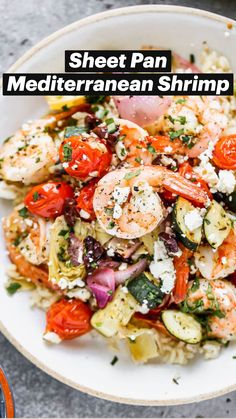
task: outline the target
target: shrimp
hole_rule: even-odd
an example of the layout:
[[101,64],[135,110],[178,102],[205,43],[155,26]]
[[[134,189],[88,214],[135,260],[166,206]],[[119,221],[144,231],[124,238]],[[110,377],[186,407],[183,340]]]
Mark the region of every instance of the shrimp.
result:
[[86,108],[86,103],[82,108],[82,105],[70,108],[71,109],[56,114],[48,115],[44,118],[24,124],[17,132],[4,143],[0,150],[1,172],[2,177],[5,181],[14,182],[21,182],[27,185],[30,184],[44,182],[50,175],[49,168],[53,166],[58,159],[58,152],[53,138],[46,132],[47,128],[54,128],[59,121],[61,122],[69,117],[80,109]]
[[57,150],[54,142],[51,136],[43,130],[53,122],[55,118],[47,119],[46,118],[25,125],[19,130],[7,141],[3,145],[0,151],[1,165],[1,173],[4,180],[12,182],[21,182],[25,184],[38,183],[46,180],[49,176],[49,167],[56,163],[57,157]]
[[230,231],[228,237],[224,241],[221,246],[218,247],[217,251],[213,251],[209,245],[205,245],[199,246],[198,250],[194,253],[195,259],[195,263],[201,274],[205,278],[211,280],[213,279],[224,278],[235,272],[236,268],[236,232],[235,228]]
[[209,329],[208,336],[216,338],[231,340],[236,337],[236,288],[228,281],[219,279],[210,281],[203,279],[199,279],[199,288],[193,287],[193,281],[189,281],[189,288],[187,297],[185,301],[190,308],[195,309],[195,312],[202,313],[206,312],[209,313],[208,318],[208,323]]
[[23,206],[19,204],[10,215],[3,220],[3,226],[7,247],[11,261],[15,264],[20,274],[29,279],[36,284],[44,283],[47,287],[52,288],[52,286],[48,280],[48,275],[46,266],[49,256],[49,233],[50,223],[39,217],[33,216],[32,214],[25,216],[21,215],[24,210]]
[[116,119],[117,126],[119,124],[120,134],[120,138],[115,147],[116,154],[121,161],[126,161],[129,165],[134,166],[139,166],[141,162],[146,165],[150,165],[152,163],[153,157],[151,153],[147,149],[147,143],[146,139],[148,136],[148,132],[135,123],[128,120],[122,119]]
[[[216,143],[227,125],[227,118],[224,114],[224,110],[218,98],[197,96],[185,96],[181,97],[174,97],[172,101],[171,105],[165,115],[161,117],[156,126],[156,131],[170,136],[169,146],[174,149],[167,154],[176,154],[175,142],[181,146],[179,138],[181,138],[182,145],[177,153],[180,154],[185,154],[192,158],[198,157],[201,153],[207,149],[210,142]],[[157,153],[158,151],[158,142],[155,147]]]
[[140,237],[154,230],[162,221],[166,216],[165,211],[160,198],[156,191],[160,191],[164,188],[172,192],[203,205],[208,201],[207,194],[198,186],[187,180],[180,175],[160,166],[140,166],[139,168],[123,169],[113,171],[104,176],[98,183],[94,196],[93,203],[94,209],[98,220],[102,228],[109,233],[120,238],[128,239],[132,239]]

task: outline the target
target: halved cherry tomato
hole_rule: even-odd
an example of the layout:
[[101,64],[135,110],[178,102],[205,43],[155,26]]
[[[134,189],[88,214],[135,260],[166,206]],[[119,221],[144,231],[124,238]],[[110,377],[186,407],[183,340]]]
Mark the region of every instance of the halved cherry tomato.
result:
[[221,169],[234,170],[236,170],[236,134],[232,135],[230,135],[222,137],[216,144],[213,153],[213,161],[217,167]]
[[46,183],[38,185],[34,187],[30,190],[26,196],[24,201],[25,205],[30,212],[36,215],[46,218],[54,218],[61,215],[63,213],[63,209],[66,198],[72,198],[74,194],[73,190],[71,186],[64,182],[55,182],[51,181]]
[[90,216],[89,219],[90,221],[95,219],[96,218],[95,213],[93,207],[93,198],[97,183],[97,179],[93,179],[95,180],[92,180],[85,186],[81,189],[80,194],[77,199],[77,206],[78,210],[83,210],[87,212]]
[[47,318],[46,332],[53,332],[57,334],[62,340],[67,340],[75,338],[87,333],[91,330],[90,320],[92,315],[92,312],[88,305],[83,302],[79,300],[68,300],[64,298],[59,301],[51,305],[47,313],[46,320]]
[[[199,183],[204,191],[207,193],[209,198],[212,199],[212,195],[207,184],[204,180],[200,178],[200,176],[196,174],[193,170],[192,166],[187,162],[183,162],[179,167],[179,174],[186,178],[194,183]],[[188,177],[185,176],[188,175]]]
[[76,178],[84,181],[92,177],[100,177],[106,172],[110,165],[112,156],[111,152],[107,148],[103,141],[99,139],[89,138],[83,139],[83,136],[73,136],[63,141],[60,147],[59,152],[60,159],[64,164],[63,166],[67,173],[72,176]]
[[188,281],[190,272],[190,268],[188,263],[188,259],[192,256],[192,252],[181,244],[179,244],[180,250],[181,248],[182,253],[180,257],[175,257],[174,260],[174,265],[176,273],[176,279],[175,286],[173,292],[173,299],[176,304],[178,304],[184,300],[186,296],[188,288]]

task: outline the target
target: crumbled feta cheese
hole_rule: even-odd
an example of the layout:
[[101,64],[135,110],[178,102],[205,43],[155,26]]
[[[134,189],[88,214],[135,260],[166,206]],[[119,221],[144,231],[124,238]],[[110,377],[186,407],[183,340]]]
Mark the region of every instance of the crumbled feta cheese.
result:
[[122,207],[118,204],[116,203],[113,209],[113,218],[115,219],[119,219],[122,215]]
[[97,177],[99,173],[98,171],[92,171],[94,172],[90,172],[89,175],[89,176],[93,177]]
[[80,213],[81,218],[88,219],[90,218],[90,214],[86,211],[82,209],[81,208],[79,215]]
[[67,291],[67,296],[70,298],[75,298],[85,302],[88,301],[91,296],[91,295],[90,291],[86,288],[81,288],[79,289],[75,289],[68,292]]
[[113,257],[115,255],[115,251],[114,248],[110,247],[109,247],[107,251],[107,255],[110,257]]
[[227,259],[224,255],[221,259],[221,262],[223,265],[227,263]]
[[172,152],[173,148],[170,146],[168,146],[164,148],[164,152],[167,153],[167,154]]
[[121,161],[125,160],[127,156],[127,151],[123,142],[124,141],[119,141],[116,143],[115,150],[118,157]]
[[47,341],[48,342],[55,344],[59,344],[61,341],[61,339],[56,333],[52,332],[48,332],[44,334],[43,339]]
[[203,217],[202,216],[197,208],[193,209],[195,210],[190,211],[185,215],[184,220],[185,224],[189,230],[191,232],[202,226],[203,221]]
[[234,191],[236,184],[236,179],[232,171],[226,170],[220,170],[218,175],[219,179],[217,186],[218,191],[223,193],[230,194]]
[[173,261],[168,255],[164,243],[158,239],[154,244],[154,260],[149,265],[150,271],[155,278],[162,280],[162,284],[161,288],[162,292],[166,293],[170,293],[174,286],[176,277],[175,272]]
[[113,196],[113,197],[117,203],[117,204],[121,205],[122,203],[126,202],[130,193],[130,187],[117,187],[114,189]]
[[126,270],[128,268],[128,264],[126,263],[121,263],[121,264],[118,269],[120,271]]
[[194,167],[194,172],[198,174],[201,178],[207,182],[209,186],[215,188],[218,183],[219,180],[215,170],[215,167],[209,162],[205,161],[201,161],[200,165],[196,167]]
[[58,282],[58,284],[59,288],[63,290],[67,288],[68,286],[69,281],[65,278],[61,278]]
[[150,311],[149,310],[147,303],[143,302],[143,304],[138,306],[137,311],[141,313],[142,314],[146,314]]
[[143,182],[133,186],[133,195],[131,199],[132,206],[136,209],[136,211],[141,213],[144,214],[148,212],[149,213],[155,213],[157,208],[159,204],[159,197],[153,190],[152,186],[150,186],[147,182]]
[[127,287],[125,286],[124,286],[120,289],[124,292],[122,293],[128,294],[129,292]]

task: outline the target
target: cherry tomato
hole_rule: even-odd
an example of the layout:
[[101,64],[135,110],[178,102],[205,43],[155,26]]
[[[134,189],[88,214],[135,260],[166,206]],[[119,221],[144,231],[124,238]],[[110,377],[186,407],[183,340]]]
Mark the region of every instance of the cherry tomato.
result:
[[[200,178],[200,176],[195,173],[194,172],[191,165],[187,162],[185,162],[179,166],[179,174],[188,179],[194,183],[199,183],[204,191],[207,193],[209,198],[212,199],[212,195],[207,184],[204,180]],[[188,175],[188,177],[185,176]]]
[[213,153],[213,161],[217,167],[221,169],[236,170],[236,135],[234,134],[235,135],[230,135],[222,137],[216,144]]
[[90,331],[91,329],[90,321],[92,314],[92,312],[88,305],[83,302],[79,300],[68,300],[64,298],[59,301],[51,305],[47,313],[46,317],[47,323],[46,328],[46,332],[53,332],[57,334],[62,340],[67,340],[75,338],[80,336]]
[[192,256],[192,252],[181,244],[179,244],[180,250],[181,248],[182,253],[180,257],[175,257],[174,260],[174,265],[176,273],[176,278],[175,287],[173,291],[173,299],[176,304],[178,304],[184,300],[186,296],[188,288],[188,281],[190,272],[190,268],[188,263],[188,259]]
[[85,186],[81,189],[80,194],[77,199],[77,208],[79,211],[82,210],[86,211],[90,216],[88,218],[90,221],[95,219],[96,218],[95,213],[93,207],[93,198],[97,183],[97,180],[93,179],[95,180],[92,180]]
[[99,139],[89,138],[83,139],[82,136],[74,136],[67,139],[61,144],[59,152],[60,160],[64,163],[63,166],[67,173],[72,176],[78,179],[82,180],[86,180],[90,177],[101,177],[107,170],[110,165],[112,156],[111,152],[107,148],[103,141]]
[[63,209],[66,198],[72,198],[74,194],[73,190],[71,186],[64,182],[55,182],[51,181],[46,183],[38,185],[34,187],[30,190],[26,196],[24,201],[25,205],[30,212],[39,216],[46,218],[54,218],[61,215],[63,213]]

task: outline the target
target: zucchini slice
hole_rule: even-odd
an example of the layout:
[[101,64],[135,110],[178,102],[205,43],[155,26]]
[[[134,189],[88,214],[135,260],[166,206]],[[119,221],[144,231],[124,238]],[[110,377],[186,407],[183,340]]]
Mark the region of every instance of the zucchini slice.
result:
[[186,343],[195,344],[199,343],[202,339],[202,328],[200,324],[192,315],[184,313],[180,311],[176,310],[166,310],[162,312],[162,320],[166,328],[169,332],[171,334],[178,339]]
[[202,228],[200,227],[191,232],[185,224],[185,215],[189,212],[194,210],[195,208],[189,201],[181,197],[178,197],[173,211],[173,226],[176,232],[179,239],[184,245],[186,247],[191,250],[196,250],[198,246],[201,242],[202,234]]
[[211,247],[215,249],[221,245],[228,235],[232,226],[232,223],[223,207],[217,202],[213,200],[205,216],[204,221],[204,232],[207,240]]
[[163,299],[164,294],[163,293],[160,289],[159,287],[158,287],[149,280],[145,274],[141,274],[139,277],[135,278],[128,283],[127,287],[131,295],[141,304],[145,302],[149,309],[153,309],[160,305]]

